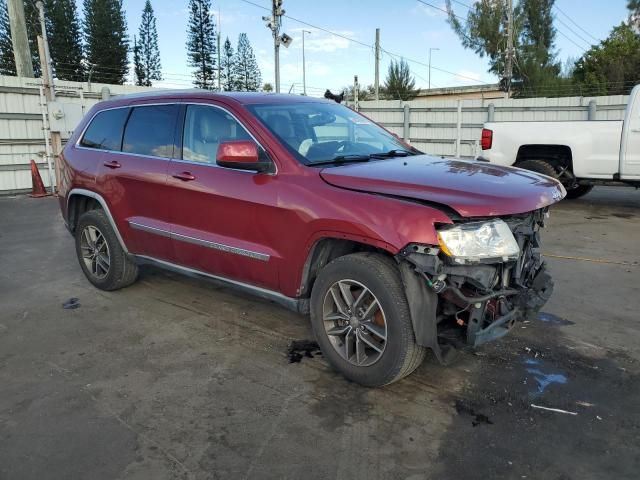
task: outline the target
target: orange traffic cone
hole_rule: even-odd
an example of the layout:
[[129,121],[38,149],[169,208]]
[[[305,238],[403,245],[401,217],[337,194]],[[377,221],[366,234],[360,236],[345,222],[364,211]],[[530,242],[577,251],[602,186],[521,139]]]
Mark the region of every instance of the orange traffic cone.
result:
[[31,165],[32,187],[32,192],[30,196],[35,198],[44,197],[50,195],[46,190],[43,181],[41,177],[37,166],[34,160],[31,160]]

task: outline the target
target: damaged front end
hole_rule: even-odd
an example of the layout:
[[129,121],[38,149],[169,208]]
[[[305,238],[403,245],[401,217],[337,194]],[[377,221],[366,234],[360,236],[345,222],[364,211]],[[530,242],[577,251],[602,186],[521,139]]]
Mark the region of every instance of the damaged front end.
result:
[[409,245],[398,254],[399,264],[409,303],[417,342],[421,345],[432,348],[441,362],[447,363],[457,348],[467,345],[477,346],[505,335],[517,321],[533,317],[552,295],[553,283],[541,255],[539,231],[543,226],[547,208],[524,214],[458,223],[439,232],[440,246]]

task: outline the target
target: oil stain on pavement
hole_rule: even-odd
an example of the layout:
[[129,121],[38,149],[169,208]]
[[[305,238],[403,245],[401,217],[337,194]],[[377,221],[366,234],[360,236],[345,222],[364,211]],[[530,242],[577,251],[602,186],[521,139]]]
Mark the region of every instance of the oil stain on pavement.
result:
[[[442,440],[439,456],[441,478],[519,478],[572,479],[597,478],[636,479],[640,469],[640,374],[638,362],[622,353],[609,351],[605,354],[588,355],[567,343],[561,328],[574,322],[557,321],[547,314],[502,340],[482,349],[479,356],[465,353],[455,368],[472,372],[471,380],[459,395],[463,400],[455,401],[456,417]],[[562,410],[558,412],[533,409],[532,404]],[[482,422],[473,417],[479,413],[490,422]],[[562,411],[574,412],[578,415],[566,415]],[[476,428],[481,422],[486,428]]]

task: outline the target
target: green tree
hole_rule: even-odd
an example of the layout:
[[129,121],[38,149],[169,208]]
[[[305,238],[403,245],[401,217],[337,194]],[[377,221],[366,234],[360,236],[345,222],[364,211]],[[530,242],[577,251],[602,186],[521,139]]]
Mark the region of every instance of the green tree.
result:
[[236,89],[239,91],[258,91],[262,83],[261,74],[254,54],[246,33],[240,33],[234,59],[234,65],[236,80]]
[[16,75],[16,67],[14,58],[8,13],[6,0],[0,0],[0,75]]
[[47,22],[46,23],[49,45],[54,75],[59,79],[75,81],[84,81],[84,74],[82,40],[80,25],[75,0],[47,0],[45,5]]
[[274,90],[273,85],[270,83],[268,82],[264,84],[262,90],[264,92],[273,92]]
[[383,87],[383,92],[385,97],[391,99],[399,99],[406,101],[415,97],[417,93],[415,89],[415,79],[412,77],[408,63],[403,58],[398,61],[391,60]]
[[[512,81],[522,89],[549,89],[558,85],[561,65],[557,60],[554,46],[556,31],[553,25],[553,7],[556,0],[520,0],[514,8],[513,17],[513,38],[515,54]],[[504,79],[507,35],[507,0],[482,0],[475,3],[469,11],[465,23],[452,10],[452,0],[447,0],[448,22],[461,41],[463,46],[488,59],[490,72]]]
[[188,27],[187,49],[189,61],[189,65],[194,68],[194,85],[198,88],[209,89],[213,89],[215,84],[215,70],[216,40],[215,23],[211,11],[211,0],[190,0],[189,5],[190,13]]
[[640,78],[640,36],[635,33],[630,25],[623,23],[613,29],[609,36],[598,45],[591,47],[581,58],[576,61],[572,74],[573,80],[582,93],[586,95],[605,95],[628,94]]
[[142,86],[147,85],[147,81],[150,84],[146,78],[144,66],[142,62],[141,55],[141,49],[139,44],[135,35],[134,34],[133,41],[133,55],[135,84],[138,86]]
[[146,0],[142,15],[141,24],[139,28],[139,53],[139,60],[143,75],[140,77],[136,74],[136,78],[144,78],[139,85],[152,86],[152,80],[162,80],[161,69],[160,54],[158,44],[158,37],[156,24],[156,20],[150,0]]
[[93,64],[92,81],[105,83],[122,84],[126,81],[128,70],[128,53],[129,49],[126,20],[123,8],[122,0],[84,0],[84,34],[86,45],[86,58],[89,64]]
[[640,32],[640,0],[628,0],[627,8],[629,9],[630,13],[629,17],[629,21],[630,25],[634,28],[637,33]]
[[221,58],[221,68],[220,72],[222,89],[225,91],[231,91],[235,90],[237,82],[235,71],[235,64],[234,51],[228,37],[227,36],[223,46]]

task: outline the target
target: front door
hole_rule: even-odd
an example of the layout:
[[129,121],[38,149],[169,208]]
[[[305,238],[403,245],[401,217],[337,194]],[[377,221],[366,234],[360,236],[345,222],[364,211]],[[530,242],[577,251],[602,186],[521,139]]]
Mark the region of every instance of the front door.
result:
[[277,191],[278,179],[276,175],[218,167],[215,160],[219,143],[230,140],[253,140],[251,136],[239,122],[227,111],[214,105],[190,104],[185,106],[182,142],[182,153],[169,163],[168,182],[171,192],[170,201],[171,234],[177,263],[197,270],[254,285],[276,290],[278,285],[277,269],[279,262],[277,254],[269,245],[275,245],[269,225],[277,209]]
[[621,168],[620,172],[622,180],[640,180],[640,86],[636,86],[629,98],[629,111],[625,119],[623,142],[621,154]]
[[117,151],[103,153],[97,181],[101,190],[111,203],[112,214],[118,220],[118,227],[130,252],[169,261],[173,260],[173,251],[169,236],[169,217],[167,173],[170,158],[174,150],[174,139],[179,107],[174,105],[163,105],[134,106],[130,111],[126,120],[121,146]]

